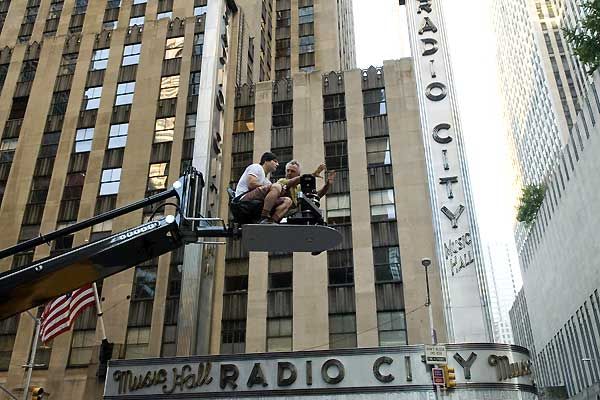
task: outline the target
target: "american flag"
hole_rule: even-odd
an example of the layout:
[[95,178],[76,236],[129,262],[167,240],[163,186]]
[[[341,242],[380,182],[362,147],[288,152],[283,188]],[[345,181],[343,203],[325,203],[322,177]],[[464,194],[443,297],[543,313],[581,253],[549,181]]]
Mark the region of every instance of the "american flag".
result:
[[63,295],[53,300],[46,305],[42,314],[41,319],[40,335],[42,342],[46,343],[55,337],[69,330],[77,317],[81,312],[95,303],[95,297],[92,285],[87,285],[68,294]]

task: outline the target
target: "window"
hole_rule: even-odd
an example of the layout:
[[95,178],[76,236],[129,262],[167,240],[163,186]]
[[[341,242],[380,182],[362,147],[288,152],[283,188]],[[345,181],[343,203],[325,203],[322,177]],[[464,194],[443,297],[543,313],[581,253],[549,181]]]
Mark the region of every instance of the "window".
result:
[[169,117],[165,118],[161,118],[156,120],[155,124],[155,128],[154,143],[171,142],[173,141],[175,122],[175,117]]
[[91,151],[92,145],[92,141],[94,134],[94,128],[84,128],[82,129],[77,129],[76,133],[75,144],[75,153],[87,152]]
[[327,220],[329,224],[337,224],[348,223],[351,221],[350,200],[350,194],[332,194],[327,196]]
[[192,72],[190,75],[189,87],[188,92],[188,96],[196,96],[199,94],[199,90],[201,74],[200,72]]
[[182,56],[184,40],[184,37],[177,37],[173,38],[170,38],[166,40],[165,54],[164,58],[167,59],[181,58]]
[[400,255],[399,247],[393,246],[391,247],[378,247],[373,249],[373,253],[375,274],[375,282],[402,281]]
[[345,94],[336,94],[332,95],[327,95],[323,97],[324,105],[324,122],[338,121],[342,120],[346,120],[345,98]]
[[128,131],[128,122],[123,124],[116,124],[110,126],[108,146],[109,149],[125,147],[126,146]]
[[374,89],[368,90],[363,91],[364,113],[364,117],[370,117],[382,115],[386,115],[387,113],[385,90],[383,87],[378,89]]
[[113,21],[107,21],[103,22],[102,29],[105,30],[115,30],[117,27],[118,23],[119,22],[115,20]]
[[179,85],[180,81],[180,75],[174,75],[161,78],[160,94],[160,99],[176,98],[178,94]]
[[84,330],[74,330],[72,338],[71,350],[69,358],[69,366],[79,366],[88,365],[92,358],[92,353],[97,340],[95,338],[96,334],[95,329],[88,329]]
[[170,18],[172,17],[172,13],[171,11],[167,11],[167,12],[158,13],[157,16],[157,20],[168,18]]
[[128,104],[132,104],[134,94],[135,90],[135,81],[130,82],[120,83],[117,87],[117,94],[115,102],[116,106]]
[[309,6],[307,7],[303,7],[299,8],[299,24],[311,23],[314,22],[314,11],[313,6]]
[[267,321],[267,352],[276,351],[292,351],[292,318],[269,318]]
[[375,190],[369,192],[370,196],[371,222],[378,222],[392,220],[396,219],[394,200],[394,189],[385,189],[383,190]]
[[372,138],[366,140],[367,160],[368,166],[391,165],[391,157],[389,141],[389,137],[382,137],[380,138]]
[[254,132],[254,113],[255,109],[254,106],[244,106],[242,107],[236,107],[235,110],[233,133],[247,132]]
[[272,290],[283,289],[291,289],[293,282],[293,274],[292,270],[293,266],[293,260],[291,256],[269,256],[268,273],[268,289]]
[[300,36],[299,39],[299,52],[300,54],[309,53],[313,53],[314,51],[314,35],[308,35],[306,36]]
[[405,315],[403,311],[379,311],[377,315],[379,334],[379,346],[394,346],[407,344],[406,326],[405,319]]
[[58,74],[59,76],[73,74],[75,71],[78,55],[78,53],[70,53],[66,54],[63,54]]
[[[134,281],[132,291],[132,300],[150,300],[154,298],[156,286],[156,282],[157,266],[151,266],[137,267],[135,270]],[[145,263],[152,262],[151,260]]]
[[18,141],[18,138],[5,138],[7,139],[2,139],[0,143],[0,151],[11,151],[16,149]]
[[201,56],[203,52],[204,34],[202,33],[197,33],[199,34],[195,34],[194,38],[193,53],[194,56]]
[[327,253],[329,285],[348,285],[354,283],[353,258],[352,248],[351,249],[343,250],[330,251]]
[[136,4],[146,4],[147,2],[147,0],[134,0],[133,2],[134,6]]
[[141,43],[136,44],[128,45],[124,47],[123,55],[122,66],[134,65],[139,63],[139,60],[141,48]]
[[110,49],[106,48],[107,49],[103,49],[95,50],[93,53],[91,66],[90,70],[105,70],[107,67]]
[[121,168],[116,168],[114,169],[104,169],[102,172],[100,190],[100,196],[116,194],[118,193],[121,175]]
[[277,11],[276,18],[276,28],[290,27],[291,17],[291,10],[287,9],[289,10],[285,10]]
[[168,163],[157,163],[155,164],[150,164],[150,169],[149,169],[147,190],[151,191],[156,190],[165,190],[168,177]]
[[329,316],[329,348],[332,349],[341,348],[356,347],[357,343],[356,334],[356,327],[355,314],[336,314]]
[[66,114],[70,91],[66,90],[64,91],[54,92],[52,97],[50,109],[50,115],[62,115]]
[[348,168],[348,164],[347,143],[344,141],[335,142],[325,143],[325,161],[328,169],[333,170],[339,170]]
[[243,320],[223,320],[222,323],[221,346],[221,354],[232,354],[245,352],[246,321],[244,318]]
[[129,359],[142,358],[146,357],[147,349],[149,341],[150,331],[150,327],[128,327],[127,331],[126,340],[126,345],[125,358]]
[[102,86],[93,87],[87,88],[84,94],[84,103],[83,107],[85,111],[86,110],[98,109],[100,104],[100,100],[102,93]]
[[291,127],[293,119],[292,108],[292,101],[282,101],[278,102],[274,102],[272,105],[272,128]]
[[276,57],[286,57],[290,55],[291,49],[291,43],[289,38],[284,38],[282,39],[277,39],[276,42]]
[[206,5],[204,6],[200,6],[194,7],[194,16],[196,16],[205,15],[207,11],[207,7]]
[[144,16],[140,16],[138,17],[134,17],[130,18],[129,23],[129,27],[136,25],[140,26],[144,24]]

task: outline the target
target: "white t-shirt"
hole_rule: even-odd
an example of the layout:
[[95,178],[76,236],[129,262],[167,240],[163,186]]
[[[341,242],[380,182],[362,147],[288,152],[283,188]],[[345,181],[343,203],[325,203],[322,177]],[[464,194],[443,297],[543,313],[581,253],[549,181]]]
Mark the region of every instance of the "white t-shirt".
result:
[[257,164],[252,164],[246,168],[239,181],[237,185],[235,193],[236,197],[249,191],[248,185],[249,181],[249,175],[252,175],[256,177],[261,186],[272,183],[266,178],[263,168],[260,164],[256,163]]

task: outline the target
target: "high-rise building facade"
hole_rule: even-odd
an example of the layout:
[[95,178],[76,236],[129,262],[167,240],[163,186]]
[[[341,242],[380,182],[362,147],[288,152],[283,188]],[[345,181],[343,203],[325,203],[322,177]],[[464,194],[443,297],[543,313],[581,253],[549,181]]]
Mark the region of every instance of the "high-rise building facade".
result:
[[[295,157],[306,171],[323,161],[338,174],[323,203],[329,222],[345,235],[340,247],[321,255],[248,253],[234,240],[223,246],[196,244],[142,264],[99,282],[107,339],[114,344],[113,358],[124,358],[379,346],[429,342],[423,257],[434,259],[429,273],[435,328],[440,342],[447,339],[425,161],[419,120],[414,70],[409,59],[362,71],[355,69],[351,1],[226,0],[150,1],[2,1],[0,123],[2,127],[0,182],[3,194],[0,215],[5,231],[0,241],[3,248],[156,193],[175,181],[190,164],[205,174],[204,216],[227,216],[227,187],[234,185],[244,168],[268,149],[276,153],[282,165]],[[101,398],[102,381],[96,378],[100,330],[94,310],[88,309],[70,330],[37,350],[33,382],[60,398]],[[23,390],[23,365],[27,363],[34,330],[33,319],[24,314],[0,322],[0,384],[13,391]],[[168,207],[141,210],[1,262],[2,272],[106,236],[160,215],[175,212]]]
[[507,243],[499,241],[496,241],[487,243],[485,257],[486,268],[490,297],[490,307],[492,315],[494,342],[499,343],[514,343],[509,316],[509,311],[517,295],[518,291],[522,284],[517,263],[511,253]]
[[[525,112],[539,116],[529,124],[529,131],[509,122],[509,135],[518,143],[538,143],[530,153],[517,154],[518,164],[522,166],[523,184],[543,184],[546,188],[544,200],[533,223],[517,225],[516,236],[524,287],[510,313],[517,344],[526,345],[534,352],[537,381],[541,387],[563,387],[570,396],[587,396],[592,392],[600,392],[598,385],[600,326],[598,321],[600,280],[597,275],[597,245],[590,235],[599,220],[596,191],[599,148],[593,138],[599,134],[600,103],[597,96],[600,86],[600,75],[598,71],[591,75],[585,72],[563,35],[562,29],[576,27],[583,15],[577,1],[528,1],[520,2],[498,2],[497,24],[504,29],[497,29],[502,80],[507,83],[523,78],[522,89],[511,85],[505,87],[505,113],[510,122],[518,121],[522,112],[511,106],[535,101]],[[552,123],[552,137],[542,136],[534,129]],[[536,66],[532,74],[523,75],[522,69]],[[527,32],[521,41],[510,32]],[[535,62],[515,63],[514,59],[527,59]],[[513,65],[517,69],[511,70],[504,67]]]
[[[551,171],[566,140],[559,128],[551,94],[551,87],[544,73],[544,59],[540,51],[540,45],[535,32],[538,25],[531,19],[530,0],[521,0],[517,1],[501,1],[493,2],[494,12],[494,27],[497,38],[497,54],[500,89],[504,114],[511,144],[513,166],[518,176],[519,186],[543,181]],[[526,62],[515,62],[515,60],[526,60]]]

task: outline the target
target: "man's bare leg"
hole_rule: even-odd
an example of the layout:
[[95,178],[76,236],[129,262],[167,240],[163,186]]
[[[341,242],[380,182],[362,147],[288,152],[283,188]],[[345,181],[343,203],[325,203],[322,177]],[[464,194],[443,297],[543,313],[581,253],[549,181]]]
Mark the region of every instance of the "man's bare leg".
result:
[[272,217],[275,222],[279,223],[283,217],[284,217],[291,206],[292,204],[292,200],[287,197],[283,197],[285,198],[281,198],[282,202],[282,203],[276,206]]
[[279,184],[274,184],[270,187],[269,191],[265,197],[261,217],[267,218],[270,217],[272,210],[278,199],[280,195],[283,187]]

